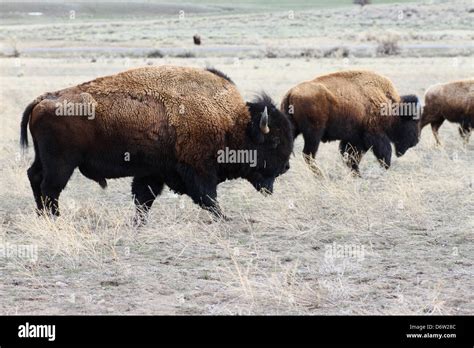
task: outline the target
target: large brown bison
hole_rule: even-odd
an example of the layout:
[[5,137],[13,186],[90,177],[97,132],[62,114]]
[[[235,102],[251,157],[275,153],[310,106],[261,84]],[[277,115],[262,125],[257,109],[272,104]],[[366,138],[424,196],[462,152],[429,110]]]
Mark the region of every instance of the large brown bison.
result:
[[440,127],[445,120],[459,124],[459,132],[465,143],[469,141],[472,127],[474,127],[474,78],[468,80],[464,80],[442,84],[434,85],[428,88],[425,94],[425,103],[421,119],[421,129],[428,124],[431,124],[432,131],[437,144],[441,144],[439,137],[438,131]]
[[[59,91],[43,94],[26,107],[21,124],[21,144],[27,147],[27,124],[32,135],[35,152],[35,161],[27,171],[38,210],[58,215],[58,198],[76,167],[85,176],[106,187],[106,179],[133,176],[132,191],[137,208],[136,222],[143,222],[156,197],[162,190],[165,184],[177,193],[190,195],[194,202],[218,216],[223,216],[216,201],[218,184],[228,179],[245,178],[258,190],[272,193],[275,178],[288,170],[293,144],[291,124],[287,116],[279,111],[268,96],[263,94],[251,102],[245,103],[233,82],[224,74],[214,69],[205,70],[171,66],[140,68],[101,78]],[[252,163],[231,159],[218,161],[219,152],[225,151],[240,154],[254,153],[256,157]]]
[[319,171],[313,162],[320,143],[336,140],[340,140],[340,152],[347,157],[347,163],[355,174],[359,175],[359,162],[362,155],[370,149],[385,168],[389,168],[391,164],[391,142],[394,143],[397,156],[401,156],[411,147],[417,144],[419,137],[419,122],[417,114],[418,102],[417,97],[412,95],[400,97],[389,79],[369,71],[343,71],[318,77],[313,80],[300,83],[288,91],[284,97],[281,106],[281,110],[289,115],[294,124],[295,138],[302,132],[304,139],[304,147],[303,152],[306,159],[313,169]]

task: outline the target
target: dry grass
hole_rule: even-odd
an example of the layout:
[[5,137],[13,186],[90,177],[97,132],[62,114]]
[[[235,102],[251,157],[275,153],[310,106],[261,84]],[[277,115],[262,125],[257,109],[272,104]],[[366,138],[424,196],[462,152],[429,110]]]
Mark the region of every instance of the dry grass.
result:
[[[0,236],[6,244],[36,246],[38,255],[36,262],[16,257],[1,258],[0,313],[43,314],[128,314],[473,314],[473,244],[474,142],[464,148],[454,125],[444,124],[440,132],[445,146],[437,149],[429,129],[424,130],[420,144],[395,161],[388,173],[381,169],[371,153],[364,158],[361,167],[362,179],[352,178],[339,157],[336,143],[322,144],[318,158],[324,177],[315,179],[300,156],[302,141],[298,140],[290,171],[277,181],[275,195],[264,198],[243,180],[227,182],[219,186],[218,195],[224,211],[233,219],[229,222],[214,222],[187,197],[166,192],[156,201],[148,226],[136,231],[129,225],[133,213],[129,178],[111,181],[106,191],[76,173],[61,197],[63,216],[54,221],[36,217],[26,172],[32,156],[32,149],[22,158],[18,145],[20,113],[30,100],[44,91],[61,88],[102,75],[145,64],[148,60],[99,60],[92,64],[87,60],[1,59],[0,63],[1,103],[0,115],[3,121],[0,140]],[[247,98],[263,87],[277,100],[294,84],[317,74],[341,68],[370,68],[391,77],[402,93],[421,93],[432,83],[474,75],[473,67],[460,57],[453,66],[450,59],[406,59],[393,57],[372,59],[266,60],[188,59],[162,58],[150,62],[202,66],[209,63],[229,74]],[[328,257],[328,247],[363,247],[363,254],[345,254],[341,257]]]

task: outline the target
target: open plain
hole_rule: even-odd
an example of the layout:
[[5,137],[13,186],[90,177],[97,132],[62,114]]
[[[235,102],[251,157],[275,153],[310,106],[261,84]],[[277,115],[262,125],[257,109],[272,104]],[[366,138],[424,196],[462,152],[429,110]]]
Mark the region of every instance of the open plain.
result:
[[[5,54],[0,60],[0,251],[0,314],[470,314],[474,313],[474,139],[465,147],[455,125],[446,123],[439,130],[444,145],[436,147],[429,125],[423,130],[419,144],[400,158],[394,159],[390,170],[381,169],[372,153],[368,153],[361,162],[362,179],[352,177],[339,155],[337,142],[322,144],[316,158],[324,177],[314,177],[301,156],[302,138],[297,138],[289,172],[277,179],[274,195],[265,198],[243,180],[228,181],[219,186],[218,199],[230,221],[214,221],[186,196],[179,196],[166,189],[153,206],[148,225],[137,230],[130,225],[133,209],[129,178],[110,180],[106,191],[76,171],[61,197],[62,216],[55,220],[35,215],[33,197],[26,174],[34,152],[22,153],[19,146],[20,117],[26,105],[38,95],[138,66],[168,64],[199,67],[212,66],[230,75],[247,101],[257,92],[265,90],[277,103],[291,86],[320,74],[347,69],[369,69],[389,77],[401,94],[415,93],[421,98],[430,84],[474,77],[474,59],[471,53],[473,32],[460,24],[449,27],[449,16],[436,31],[422,27],[426,21],[442,20],[438,11],[453,7],[447,14],[461,16],[458,23],[473,17],[471,1],[461,1],[457,7],[449,2],[434,1],[403,5],[368,5],[365,10],[372,15],[396,12],[399,6],[416,10],[412,16],[421,16],[420,24],[389,28],[403,38],[412,32],[412,45],[429,42],[422,53],[412,54],[409,45],[396,55],[362,54],[307,54],[291,55],[291,46],[279,50],[287,31],[273,31],[267,20],[260,43],[264,51],[242,50],[249,42],[238,38],[238,54],[233,55],[226,35],[214,38],[215,44],[228,47],[214,57],[211,50],[183,57],[172,54],[153,59],[138,49],[124,56],[96,51],[69,53],[65,50],[41,52],[31,47],[51,47],[55,40],[46,40],[49,26],[62,24],[17,24],[9,17],[1,24]],[[327,13],[335,27],[328,40],[336,34],[349,41],[346,30],[338,31],[337,19],[359,8],[352,6],[310,10],[305,16],[323,21]],[[321,34],[306,42],[293,31],[285,38],[299,49],[324,47]],[[94,23],[85,19],[86,44],[64,38],[57,47],[87,46],[101,36],[101,31],[87,34]],[[171,19],[158,19],[158,24],[168,27],[169,47],[182,48],[177,41],[192,31],[181,28],[172,33]],[[20,54],[12,58],[6,47],[12,43],[5,34],[15,32]],[[238,13],[228,16],[223,34],[242,25]],[[221,27],[196,11],[192,20],[219,31]],[[282,8],[263,15],[275,19],[292,9]],[[160,47],[167,42],[150,43],[143,39],[141,47]],[[254,17],[241,15],[250,21],[249,28],[259,25]],[[130,46],[134,39],[130,37],[118,46]],[[305,21],[302,25],[304,35],[311,37]],[[370,37],[370,27],[365,27],[363,38]],[[437,47],[449,44],[454,51]],[[378,36],[380,27],[375,27],[372,34]],[[134,36],[138,30],[128,30]]]

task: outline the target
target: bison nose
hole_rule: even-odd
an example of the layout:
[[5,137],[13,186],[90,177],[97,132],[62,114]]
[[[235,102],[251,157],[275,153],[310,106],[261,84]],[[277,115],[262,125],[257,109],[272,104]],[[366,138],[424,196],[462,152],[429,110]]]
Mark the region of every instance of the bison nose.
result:
[[290,165],[291,164],[287,163],[284,168],[284,173],[288,171],[290,169]]

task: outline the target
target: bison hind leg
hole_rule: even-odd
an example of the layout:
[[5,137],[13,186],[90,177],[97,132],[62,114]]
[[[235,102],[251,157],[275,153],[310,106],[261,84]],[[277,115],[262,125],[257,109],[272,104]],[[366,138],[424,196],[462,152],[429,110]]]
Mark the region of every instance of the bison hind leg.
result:
[[43,170],[43,180],[41,184],[42,202],[46,211],[54,216],[59,216],[59,204],[58,202],[61,191],[65,188],[75,168],[75,166],[65,162],[57,162]]
[[27,173],[33,193],[37,208],[37,212],[40,213],[44,210],[43,201],[41,195],[41,184],[43,180],[42,166],[38,155],[36,155],[33,163],[27,171]]
[[431,127],[433,135],[435,139],[437,147],[442,145],[439,135],[439,129],[443,123],[444,122],[444,118],[439,119],[439,120],[431,122]]
[[161,194],[164,186],[164,183],[156,178],[147,176],[148,177],[134,177],[132,184],[132,193],[134,197],[134,201],[136,208],[136,213],[134,217],[133,222],[134,226],[140,226],[146,223],[148,217],[149,211],[153,204],[157,196]]
[[[41,213],[45,213],[54,216],[59,216],[59,204],[58,202],[61,191],[65,188],[73,172],[80,162],[81,154],[77,152],[69,151],[60,151],[59,149],[64,149],[64,144],[58,141],[59,137],[50,136],[46,136],[39,139],[35,143],[35,150],[36,156],[40,159],[41,167],[41,174],[42,180],[40,185],[41,195],[38,204],[38,208],[42,208]],[[33,179],[34,190],[37,190],[37,181],[39,177],[39,172],[37,168],[29,170],[29,174]],[[35,174],[38,176],[36,179]]]
[[322,176],[322,173],[315,161],[315,157],[318,150],[321,139],[324,134],[324,129],[315,130],[311,128],[307,128],[303,133],[304,142],[303,155],[306,162],[310,168],[313,173],[318,176]]

